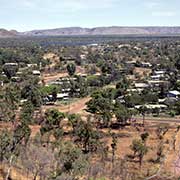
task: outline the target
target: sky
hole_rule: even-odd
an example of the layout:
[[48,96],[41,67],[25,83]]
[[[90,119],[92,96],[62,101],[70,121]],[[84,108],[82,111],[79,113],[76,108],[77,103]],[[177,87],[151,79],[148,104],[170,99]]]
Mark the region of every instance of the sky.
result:
[[20,31],[25,31],[37,29],[48,29],[64,27],[88,27],[111,26],[180,26],[180,0],[0,0],[0,28],[4,28],[9,30],[14,29]]

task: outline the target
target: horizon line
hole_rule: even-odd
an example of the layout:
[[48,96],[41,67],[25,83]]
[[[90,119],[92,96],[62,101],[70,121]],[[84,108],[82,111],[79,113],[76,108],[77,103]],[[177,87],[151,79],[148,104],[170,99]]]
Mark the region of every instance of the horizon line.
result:
[[127,28],[146,28],[144,27],[149,28],[157,28],[155,27],[160,28],[180,28],[180,25],[134,25],[136,26],[132,25],[112,25],[106,26],[107,25],[103,26],[90,26],[92,27],[84,26],[68,26],[60,27],[44,28],[34,28],[30,30],[19,31],[18,29],[14,28],[8,29],[10,28],[2,28],[4,27],[0,28],[0,29],[4,29],[10,31],[17,30],[15,31],[22,32],[36,31],[45,30],[52,30],[56,29],[75,28],[92,29],[97,28],[108,28],[112,27]]

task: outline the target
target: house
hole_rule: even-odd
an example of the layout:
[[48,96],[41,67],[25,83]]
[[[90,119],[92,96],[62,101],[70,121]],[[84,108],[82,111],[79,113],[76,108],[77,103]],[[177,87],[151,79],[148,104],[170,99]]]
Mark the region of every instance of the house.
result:
[[27,67],[30,68],[34,68],[38,67],[38,64],[34,64],[36,63],[32,64],[27,64]]
[[64,88],[60,90],[64,93],[68,93],[72,90],[69,88]]
[[179,99],[180,97],[180,92],[176,90],[172,90],[174,91],[170,91],[167,93],[167,97],[172,98],[174,98]]
[[168,87],[169,86],[169,82],[168,81],[158,80],[152,80],[148,81],[148,83],[149,84],[151,88],[158,88],[158,89],[162,86],[167,86]]
[[32,71],[33,75],[40,76],[41,74],[41,72],[37,70],[34,70]]
[[161,70],[157,70],[159,71],[154,71],[155,76],[156,75],[160,75],[164,76],[166,72],[167,71]]
[[49,95],[45,97],[41,100],[43,100],[43,104],[46,105],[54,105],[54,99],[52,95]]
[[12,78],[11,76],[11,80],[15,82],[20,82],[21,80],[21,78],[17,76],[13,76]]
[[135,83],[134,85],[136,89],[144,89],[149,87],[149,84],[145,83]]
[[[161,111],[165,110],[165,108],[166,110],[168,106],[167,105],[159,104],[146,104],[145,106],[148,110],[152,110],[159,109]],[[136,109],[140,109],[142,106],[143,105],[139,105],[135,106]]]
[[69,98],[69,93],[58,93],[57,96],[57,100],[68,100]]
[[157,75],[153,75],[151,76],[151,80],[157,81],[164,77],[165,76],[163,76],[159,74]]
[[140,88],[133,88],[131,89],[127,89],[127,92],[131,93],[135,92],[140,93],[144,90]]
[[126,61],[125,64],[128,65],[134,65],[138,62],[135,60],[131,60],[133,61]]
[[141,67],[147,68],[151,68],[152,66],[152,64],[148,62],[141,62]]
[[4,66],[18,66],[18,63],[5,63]]

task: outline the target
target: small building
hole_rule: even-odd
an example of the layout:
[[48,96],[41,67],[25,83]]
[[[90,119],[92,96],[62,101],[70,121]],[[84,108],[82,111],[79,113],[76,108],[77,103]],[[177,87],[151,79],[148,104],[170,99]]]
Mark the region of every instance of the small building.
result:
[[56,100],[68,100],[69,98],[69,93],[58,93],[56,98],[58,99]]
[[170,99],[170,97],[178,99],[180,98],[180,92],[176,90],[172,90],[174,91],[170,91],[167,93],[167,97],[169,97]]
[[154,74],[157,75],[165,75],[166,71],[162,70],[157,70],[159,71],[154,71]]
[[144,89],[149,87],[149,84],[145,83],[135,83],[134,85],[136,89]]
[[[161,111],[166,110],[168,106],[163,104],[147,104],[145,105],[144,105],[147,109],[148,110],[152,111],[156,109],[159,109]],[[135,106],[136,109],[140,109],[142,106],[143,105],[139,105]]]
[[64,88],[60,90],[64,93],[69,93],[71,90],[71,88]]
[[38,64],[34,64],[36,63],[32,64],[27,64],[27,67],[30,68],[34,68],[38,67]]
[[5,63],[4,66],[18,66],[18,63]]
[[141,66],[145,68],[151,68],[152,66],[152,64],[148,62],[141,62]]
[[45,97],[41,100],[43,100],[43,104],[46,105],[54,105],[55,101],[54,103],[54,99],[52,95],[49,95]]
[[158,88],[164,85],[166,85],[168,87],[169,86],[169,82],[168,81],[160,80],[151,80],[147,82],[149,83],[147,84],[149,84],[151,88]]
[[41,74],[42,73],[38,70],[34,70],[32,71],[33,75],[40,76]]

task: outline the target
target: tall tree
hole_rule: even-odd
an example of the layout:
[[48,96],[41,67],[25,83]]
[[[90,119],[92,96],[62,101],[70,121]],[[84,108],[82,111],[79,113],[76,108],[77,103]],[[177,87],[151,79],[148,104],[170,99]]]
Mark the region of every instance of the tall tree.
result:
[[58,138],[58,135],[60,135],[58,131],[60,129],[60,125],[61,121],[65,118],[65,114],[55,109],[50,109],[45,112],[45,114],[44,121],[40,129],[41,134],[44,135],[44,134],[49,132],[49,133],[54,135],[54,136]]
[[76,70],[76,65],[74,63],[70,63],[67,65],[67,69],[69,76],[73,76],[75,74]]

